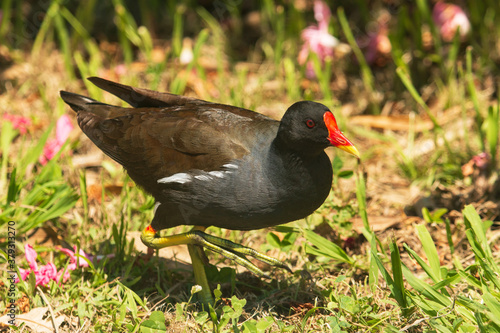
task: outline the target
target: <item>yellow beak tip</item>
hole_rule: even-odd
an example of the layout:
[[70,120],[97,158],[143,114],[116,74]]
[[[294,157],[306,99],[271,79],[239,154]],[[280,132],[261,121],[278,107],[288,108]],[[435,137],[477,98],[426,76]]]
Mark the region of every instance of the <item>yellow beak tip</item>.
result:
[[341,145],[343,146],[338,146],[336,147],[347,152],[351,154],[356,156],[359,160],[360,159],[360,155],[359,152],[355,146],[351,145]]

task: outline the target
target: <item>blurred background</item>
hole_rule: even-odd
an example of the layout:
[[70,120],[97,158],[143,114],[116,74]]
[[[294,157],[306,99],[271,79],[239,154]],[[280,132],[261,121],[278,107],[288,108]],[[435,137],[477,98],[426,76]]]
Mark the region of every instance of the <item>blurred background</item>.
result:
[[[15,220],[21,278],[18,306],[26,315],[52,302],[62,330],[138,330],[154,309],[160,308],[173,329],[225,329],[282,331],[319,330],[331,331],[382,330],[386,329],[464,331],[499,326],[500,304],[498,278],[500,187],[498,163],[499,119],[500,1],[373,0],[333,1],[286,0],[144,1],[2,0],[0,7],[0,217],[2,245],[7,243],[7,223]],[[290,263],[298,273],[292,276],[279,272],[279,280],[262,281],[218,258],[210,259],[224,268],[209,267],[211,283],[222,290],[217,318],[194,308],[189,288],[193,274],[182,262],[189,262],[185,248],[166,249],[150,260],[142,258],[139,231],[151,221],[153,200],[136,187],[117,164],[103,154],[79,131],[74,114],[59,98],[60,89],[79,93],[107,103],[126,105],[85,80],[92,75],[129,85],[249,108],[279,120],[289,105],[304,99],[325,103],[335,114],[340,126],[362,154],[362,163],[331,150],[334,179],[331,195],[317,213],[308,218],[277,229],[237,232],[213,228],[212,233],[251,246]],[[30,245],[41,264],[57,266],[58,273],[44,279],[31,268]],[[82,250],[89,259],[89,268],[76,264],[75,254]],[[434,288],[434,294],[412,280],[410,271]],[[468,302],[456,298],[456,294],[468,291]],[[7,281],[4,275],[0,294],[7,295]],[[383,285],[376,289],[380,269]],[[483,254],[483,264],[474,261]],[[448,314],[439,318],[444,307]]]

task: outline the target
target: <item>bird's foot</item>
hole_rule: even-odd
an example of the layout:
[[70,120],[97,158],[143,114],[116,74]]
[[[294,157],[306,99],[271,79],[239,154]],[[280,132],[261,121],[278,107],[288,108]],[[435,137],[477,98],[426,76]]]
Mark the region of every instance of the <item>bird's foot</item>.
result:
[[279,260],[263,254],[251,248],[232,242],[228,240],[210,235],[200,230],[194,229],[186,233],[169,236],[158,236],[156,231],[150,225],[142,232],[141,239],[146,246],[158,249],[171,246],[183,244],[188,244],[198,245],[207,249],[213,252],[218,253],[240,265],[257,275],[268,278],[272,278],[265,273],[248,259],[247,260],[246,256],[252,257],[271,266],[284,269],[292,273],[290,268]]

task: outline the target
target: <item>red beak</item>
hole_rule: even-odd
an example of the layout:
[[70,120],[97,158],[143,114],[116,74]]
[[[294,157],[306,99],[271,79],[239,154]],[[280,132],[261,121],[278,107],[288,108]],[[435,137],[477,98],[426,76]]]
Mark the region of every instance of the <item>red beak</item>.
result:
[[354,145],[344,135],[339,129],[335,118],[332,112],[325,112],[323,118],[329,133],[328,139],[332,145],[347,152],[356,156],[360,159],[360,154]]

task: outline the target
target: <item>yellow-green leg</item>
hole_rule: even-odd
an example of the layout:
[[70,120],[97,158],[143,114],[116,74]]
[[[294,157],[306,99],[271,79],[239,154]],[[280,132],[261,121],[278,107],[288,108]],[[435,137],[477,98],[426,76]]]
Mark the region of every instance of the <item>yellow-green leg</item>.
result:
[[151,248],[158,249],[171,246],[184,244],[188,245],[188,249],[192,260],[196,283],[202,287],[202,293],[201,298],[204,303],[212,302],[212,298],[205,272],[205,267],[197,247],[195,245],[199,246],[220,254],[233,261],[243,266],[257,275],[271,278],[244,256],[249,256],[275,267],[286,269],[291,272],[287,265],[278,260],[260,253],[252,249],[221,238],[209,235],[202,231],[200,227],[195,227],[190,231],[186,233],[162,237],[158,236],[156,230],[149,226],[143,230],[141,237],[142,242],[147,246]]
[[214,302],[208,282],[206,275],[205,266],[203,260],[201,259],[200,252],[201,248],[196,245],[188,244],[188,249],[191,259],[196,283],[201,286],[202,289],[199,293],[199,298],[202,303],[207,306],[206,310],[208,310],[208,304],[213,304]]

